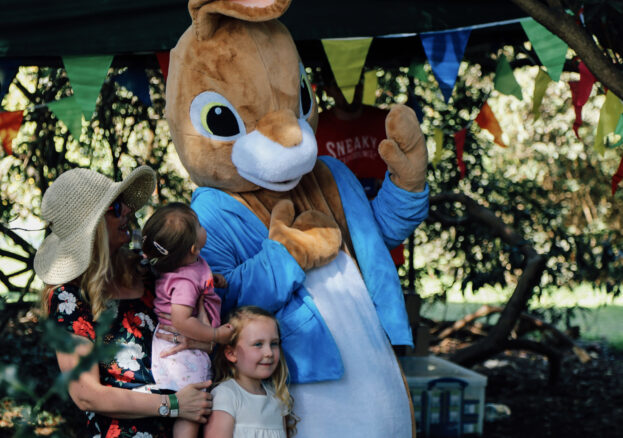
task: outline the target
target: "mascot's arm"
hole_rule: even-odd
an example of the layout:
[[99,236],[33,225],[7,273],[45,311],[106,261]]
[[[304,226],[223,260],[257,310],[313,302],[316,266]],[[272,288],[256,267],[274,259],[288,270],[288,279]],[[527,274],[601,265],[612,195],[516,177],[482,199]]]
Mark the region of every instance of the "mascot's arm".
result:
[[[193,196],[192,208],[197,212],[200,222],[207,232],[208,238],[206,245],[201,252],[202,257],[207,261],[213,271],[224,275],[228,283],[228,287],[222,295],[224,312],[241,305],[258,305],[272,312],[276,312],[285,306],[291,299],[292,295],[305,281],[305,273],[283,245],[267,238],[267,230],[259,220],[249,212],[248,216],[239,210],[247,208],[241,205],[235,205],[238,211],[233,211],[228,208],[219,208],[219,202],[229,195],[222,194],[215,196],[209,193],[204,193],[198,196]],[[231,203],[239,203],[231,198]]]
[[373,210],[387,246],[392,248],[403,242],[412,232],[428,216],[428,199],[429,191],[426,181],[426,173],[428,162],[426,142],[414,111],[403,105],[395,105],[386,117],[386,132],[388,138],[382,141],[379,146],[379,154],[388,166],[388,173],[379,193],[372,203]]
[[318,211],[313,210],[307,211],[295,218],[293,203],[289,200],[282,200],[272,209],[269,233],[269,239],[282,243],[296,260],[300,267],[305,271],[326,264],[336,257],[342,242],[341,232],[336,222],[328,216]]
[[371,205],[373,213],[387,247],[391,249],[401,244],[428,215],[429,203],[429,186],[426,184],[423,191],[414,193],[401,189],[392,183],[389,172],[387,172],[385,180],[376,197],[372,200]]

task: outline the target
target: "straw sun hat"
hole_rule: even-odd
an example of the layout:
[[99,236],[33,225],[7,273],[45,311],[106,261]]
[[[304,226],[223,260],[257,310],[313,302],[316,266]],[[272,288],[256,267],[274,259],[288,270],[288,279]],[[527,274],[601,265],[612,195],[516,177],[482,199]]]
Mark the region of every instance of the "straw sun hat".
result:
[[42,217],[49,225],[52,232],[45,238],[35,255],[34,268],[38,276],[47,284],[55,285],[71,281],[85,272],[91,260],[93,244],[97,225],[115,199],[120,196],[124,203],[134,210],[139,209],[148,201],[156,186],[155,172],[149,166],[140,166],[121,182],[115,182],[109,178],[95,171],[80,168],[67,171],[59,176],[44,194],[41,207]]

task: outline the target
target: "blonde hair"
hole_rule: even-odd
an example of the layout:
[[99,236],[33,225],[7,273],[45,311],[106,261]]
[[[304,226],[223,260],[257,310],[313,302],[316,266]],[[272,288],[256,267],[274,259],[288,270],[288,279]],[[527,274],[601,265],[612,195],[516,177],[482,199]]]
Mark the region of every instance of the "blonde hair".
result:
[[[81,296],[90,306],[93,319],[97,320],[101,314],[107,307],[107,302],[112,298],[111,287],[112,280],[116,279],[122,286],[130,286],[138,272],[138,256],[125,248],[120,248],[113,258],[110,253],[108,233],[105,220],[103,217],[98,223],[95,230],[94,240],[90,263],[84,273],[72,282],[80,287]],[[53,292],[59,285],[46,285],[42,292],[42,303],[45,313],[49,313],[50,297]]]
[[[275,396],[286,406],[289,413],[286,417],[287,434],[289,438],[296,433],[296,423],[300,420],[292,411],[294,400],[288,389],[289,374],[288,369],[280,342],[279,345],[280,355],[277,367],[272,375],[270,379],[275,392]],[[269,312],[257,306],[244,306],[234,310],[230,315],[227,322],[233,326],[234,332],[232,337],[227,346],[234,347],[237,345],[241,331],[246,326],[248,322],[262,318],[267,318],[274,321],[278,331],[280,340],[281,340],[278,320]],[[237,377],[237,370],[234,364],[227,359],[224,353],[226,346],[222,346],[216,352],[214,360],[216,375],[215,381],[219,383]]]

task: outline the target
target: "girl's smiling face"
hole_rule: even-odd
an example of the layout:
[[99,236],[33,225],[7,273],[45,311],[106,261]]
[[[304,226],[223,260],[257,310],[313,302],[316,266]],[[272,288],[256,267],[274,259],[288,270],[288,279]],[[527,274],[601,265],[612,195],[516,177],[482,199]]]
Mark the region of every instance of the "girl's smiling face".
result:
[[239,384],[248,391],[254,393],[264,393],[261,384],[262,380],[270,378],[278,366],[280,355],[280,342],[278,329],[275,321],[267,317],[259,316],[246,321],[239,335],[235,346],[226,346],[225,355],[228,360],[233,363],[236,370],[236,379]]

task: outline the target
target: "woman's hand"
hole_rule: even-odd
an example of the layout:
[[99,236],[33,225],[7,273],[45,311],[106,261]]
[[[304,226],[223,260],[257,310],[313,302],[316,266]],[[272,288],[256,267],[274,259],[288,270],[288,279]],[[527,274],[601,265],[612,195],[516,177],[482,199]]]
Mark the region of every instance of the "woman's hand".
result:
[[212,404],[212,395],[207,391],[213,382],[210,381],[187,385],[176,393],[179,405],[179,417],[192,421],[200,423],[206,423],[211,412]]
[[181,334],[175,332],[175,330],[172,326],[164,325],[160,325],[158,330],[155,334],[156,338],[163,339],[176,345],[175,346],[162,352],[160,356],[162,358],[170,356],[187,349],[198,349],[207,352],[208,354],[212,352],[214,347],[214,342],[204,342],[191,339]]

